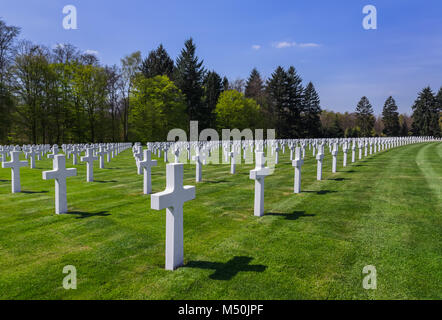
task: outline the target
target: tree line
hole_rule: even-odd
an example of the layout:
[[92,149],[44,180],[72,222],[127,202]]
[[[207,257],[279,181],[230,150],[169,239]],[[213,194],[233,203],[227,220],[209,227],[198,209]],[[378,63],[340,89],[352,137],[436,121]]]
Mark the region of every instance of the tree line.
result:
[[220,130],[224,128],[276,128],[277,138],[331,137],[350,136],[392,136],[413,134],[440,136],[442,123],[441,117],[442,89],[436,94],[429,88],[423,89],[412,107],[413,117],[398,114],[396,103],[392,96],[386,100],[381,117],[375,117],[369,99],[364,96],[357,105],[354,113],[343,114],[322,110],[319,96],[312,82],[305,83],[292,65],[286,69],[280,66],[265,80],[255,67],[247,79],[229,80],[213,70],[207,70],[204,66],[204,61],[197,56],[195,43],[191,38],[185,41],[184,46],[177,58],[173,60],[161,44],[144,58],[139,50],[122,58],[119,65],[103,66],[95,55],[82,52],[72,44],[59,44],[50,48],[24,40],[17,41],[21,28],[8,25],[0,18],[0,144],[15,143],[65,143],[133,141],[161,141],[166,139],[167,133],[172,127],[188,130],[189,120],[198,120],[200,129],[213,128]]

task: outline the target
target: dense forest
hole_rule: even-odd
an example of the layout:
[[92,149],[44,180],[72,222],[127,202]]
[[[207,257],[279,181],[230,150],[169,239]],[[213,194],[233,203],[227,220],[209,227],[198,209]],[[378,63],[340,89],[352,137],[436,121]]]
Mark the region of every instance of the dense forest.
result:
[[440,137],[442,124],[442,87],[436,94],[429,86],[420,92],[412,108],[412,115],[399,114],[394,97],[387,97],[381,115],[375,116],[368,98],[362,97],[352,113],[337,113],[321,107],[320,98],[312,82],[305,83],[294,67],[277,67],[268,79],[263,79],[256,67],[246,79],[230,79],[204,67],[204,61],[197,56],[196,45],[191,38],[185,41],[184,46],[177,58],[173,60],[162,45],[148,53],[145,57],[138,51],[123,57],[119,65],[103,66],[95,55],[83,52],[71,44],[59,44],[50,48],[24,40],[19,40],[20,28],[8,25],[0,18],[0,144],[25,143],[48,143],[52,144],[91,142],[140,141],[164,141],[170,129],[178,127],[188,131],[189,120],[199,120],[199,130],[206,128],[252,128],[276,128],[277,138],[332,137],[384,136],[430,135]]

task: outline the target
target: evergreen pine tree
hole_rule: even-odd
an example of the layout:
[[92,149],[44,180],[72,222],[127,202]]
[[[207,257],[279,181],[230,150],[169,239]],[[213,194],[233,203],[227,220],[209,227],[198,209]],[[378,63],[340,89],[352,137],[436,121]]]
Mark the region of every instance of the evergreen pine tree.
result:
[[263,96],[265,86],[263,81],[259,73],[255,67],[251,72],[249,77],[247,80],[245,88],[245,96],[248,98],[252,98],[256,100],[256,101],[260,100]]
[[399,134],[400,128],[399,119],[398,108],[395,101],[391,95],[385,102],[383,109],[382,115],[382,119],[384,126],[383,133],[388,136],[396,136]]
[[303,92],[302,79],[297,73],[294,67],[290,66],[287,72],[287,94],[288,102],[287,119],[289,130],[289,138],[299,137],[303,136],[304,126],[302,122],[301,115],[303,111]]
[[174,67],[174,63],[161,43],[156,50],[150,51],[148,57],[144,59],[140,68],[143,75],[147,78],[151,78],[160,75],[160,76],[165,75],[171,79],[173,75]]
[[266,93],[268,98],[269,110],[270,121],[274,124],[275,128],[278,138],[286,138],[290,137],[290,124],[287,119],[288,107],[288,97],[287,74],[284,69],[279,65],[267,81]]
[[224,76],[222,83],[222,91],[226,91],[229,90],[229,82],[226,76]]
[[359,102],[356,108],[357,124],[359,127],[361,131],[360,133],[363,137],[367,137],[372,135],[372,131],[374,127],[375,119],[373,113],[373,109],[367,97],[363,96]]
[[439,119],[439,112],[437,103],[434,95],[430,87],[426,87],[420,92],[418,97],[412,107],[413,111],[413,118],[412,131],[414,135],[431,136],[440,136]]
[[200,113],[207,115],[203,118],[200,118],[199,126],[201,129],[208,128],[212,128],[215,126],[214,111],[220,95],[223,89],[221,77],[214,71],[209,71],[204,80],[204,102],[203,107]]
[[322,111],[320,105],[320,101],[319,96],[316,91],[312,82],[309,82],[304,91],[303,96],[303,116],[304,132],[304,136],[309,137],[319,137],[321,130],[321,126],[320,115]]
[[442,136],[442,86],[439,90],[437,95],[436,98],[437,107],[439,127],[439,136]]
[[186,98],[187,112],[190,120],[202,120],[205,116],[204,112],[200,115],[200,111],[202,103],[202,99],[204,94],[203,81],[205,74],[205,70],[203,67],[203,60],[199,61],[199,58],[195,55],[196,47],[192,38],[185,41],[185,45],[176,61],[176,67],[174,75],[174,81],[177,86],[182,92]]

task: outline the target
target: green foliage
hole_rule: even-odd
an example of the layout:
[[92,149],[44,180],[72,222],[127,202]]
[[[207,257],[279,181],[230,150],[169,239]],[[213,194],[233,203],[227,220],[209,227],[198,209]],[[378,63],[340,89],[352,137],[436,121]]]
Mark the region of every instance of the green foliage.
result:
[[176,61],[176,67],[174,75],[174,81],[176,85],[181,91],[185,95],[187,108],[187,113],[190,120],[196,120],[205,119],[207,115],[201,108],[203,96],[204,95],[203,82],[205,71],[203,67],[203,60],[199,61],[199,59],[196,55],[196,47],[192,38],[185,41],[185,45]]
[[362,136],[372,136],[374,128],[375,120],[373,113],[373,109],[368,99],[364,96],[365,97],[362,97],[358,104],[356,108],[357,122],[358,126],[360,127]]
[[412,107],[413,111],[413,119],[412,130],[414,135],[433,136],[440,136],[441,132],[439,124],[440,108],[438,104],[437,100],[432,91],[430,87],[426,87],[420,92],[418,97]]
[[400,131],[399,116],[398,111],[397,113],[398,108],[395,101],[391,95],[385,102],[383,109],[382,115],[382,119],[384,126],[383,133],[387,136],[398,136]]
[[199,126],[200,129],[209,128],[213,128],[215,125],[215,113],[214,113],[218,99],[222,91],[222,81],[220,76],[214,71],[209,71],[205,77],[204,82],[204,100],[201,107],[200,111]]
[[73,85],[74,93],[79,104],[86,113],[88,122],[89,136],[87,137],[90,142],[103,141],[103,133],[101,129],[103,125],[105,110],[107,75],[105,71],[102,67],[97,67],[89,65],[77,65],[73,78]]
[[309,82],[304,90],[302,99],[303,113],[302,120],[303,126],[303,136],[312,138],[320,136],[321,132],[321,126],[320,115],[322,111],[320,105],[320,100],[318,95],[312,82]]
[[16,38],[20,32],[20,28],[13,26],[7,25],[0,17],[0,85],[5,86],[9,79],[9,68],[11,63],[13,59],[12,55],[14,47],[14,42]]
[[245,97],[244,94],[234,90],[228,90],[221,93],[215,111],[218,130],[225,129],[232,129],[236,128],[240,130],[247,128],[249,128],[253,130],[260,127],[260,108],[255,100]]
[[0,140],[0,144],[6,144],[10,141],[8,135],[11,129],[12,123],[12,115],[15,104],[14,103],[13,97],[9,90],[1,82],[0,84]]
[[248,79],[247,79],[245,87],[245,96],[248,98],[252,98],[256,100],[256,101],[261,100],[265,93],[265,86],[260,74],[256,68],[254,68],[251,72]]
[[266,90],[269,101],[269,111],[271,115],[271,119],[275,125],[278,137],[283,138],[288,138],[301,137],[304,129],[302,123],[301,114],[303,110],[302,100],[303,94],[302,80],[297,74],[295,69],[292,65],[286,72],[280,65],[272,74],[270,79],[267,82],[267,86]]
[[154,77],[160,75],[165,75],[172,79],[174,68],[174,61],[170,57],[167,52],[161,43],[158,48],[149,52],[148,56],[142,63],[140,69],[143,74],[146,78]]
[[165,141],[167,137],[167,133],[174,128],[185,128],[188,124],[188,119],[186,113],[185,97],[175,85],[167,76],[158,76],[151,78],[146,78],[142,75],[138,75],[134,80],[134,84],[131,95],[131,110],[130,114],[131,134],[132,141],[139,141],[143,143],[147,141]]

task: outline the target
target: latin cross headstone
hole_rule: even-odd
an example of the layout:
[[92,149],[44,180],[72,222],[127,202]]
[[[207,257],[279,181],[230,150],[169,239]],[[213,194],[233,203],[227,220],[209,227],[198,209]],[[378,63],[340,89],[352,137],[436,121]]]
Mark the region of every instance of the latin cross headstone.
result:
[[235,174],[236,170],[236,162],[235,158],[236,154],[233,148],[232,149],[231,153],[230,151],[229,153],[231,165],[231,169],[230,172],[231,174]]
[[35,169],[35,160],[36,162],[35,156],[38,155],[38,152],[37,152],[35,147],[31,147],[29,154],[28,152],[30,159],[30,167],[31,169]]
[[165,268],[168,270],[173,270],[182,265],[184,261],[183,238],[183,207],[184,203],[195,198],[195,186],[183,186],[183,164],[181,163],[166,164],[166,187],[165,191],[157,193],[151,195],[151,208],[157,210],[166,209],[166,259]]
[[52,149],[53,153],[48,155],[47,157],[51,159],[54,159],[55,155],[57,155],[59,151],[58,145],[54,145]]
[[352,163],[356,162],[355,161],[355,156],[356,146],[355,142],[353,142],[352,147]]
[[177,146],[174,151],[175,163],[179,163],[180,150]]
[[144,194],[149,194],[152,192],[151,179],[151,167],[156,166],[157,164],[157,160],[151,160],[151,151],[149,150],[144,150],[144,158],[143,160],[139,162],[140,167],[143,168],[144,173],[143,186],[143,190]]
[[301,168],[304,162],[304,161],[301,156],[301,150],[298,146],[295,151],[295,160],[292,161],[292,166],[295,167],[294,180],[294,193],[300,193],[301,187]]
[[191,159],[195,161],[196,168],[196,172],[195,176],[196,178],[196,182],[201,182],[202,178],[202,166],[200,154],[199,149],[198,147],[196,150],[196,154]]
[[104,169],[104,159],[105,155],[109,155],[108,151],[104,150],[104,149],[101,145],[97,154],[99,157],[99,167],[100,169]]
[[270,174],[270,169],[264,166],[265,161],[264,156],[264,152],[260,151],[255,151],[256,164],[255,169],[250,171],[250,179],[255,180],[255,184],[254,207],[254,216],[263,216],[264,212],[264,178]]
[[93,149],[91,148],[87,148],[86,151],[86,155],[82,157],[81,156],[81,161],[84,162],[86,162],[87,168],[87,182],[91,182],[94,180],[93,175],[93,162],[99,159],[95,156],[93,154]]
[[21,152],[19,151],[11,151],[10,156],[10,162],[3,162],[2,165],[3,168],[11,168],[11,187],[12,193],[16,193],[21,192],[20,172],[20,168],[22,167],[26,167],[29,163],[26,161],[20,161],[20,156]]
[[56,155],[53,160],[53,170],[49,171],[45,171],[41,174],[44,180],[50,180],[55,179],[55,210],[56,214],[61,214],[67,212],[67,197],[66,180],[68,177],[77,176],[77,169],[73,168],[66,169],[66,160],[64,155]]
[[333,146],[332,157],[332,172],[335,173],[336,173],[337,167],[337,161],[338,149],[337,144],[336,142]]
[[275,149],[274,148],[275,154],[275,164],[278,164],[279,162],[279,152],[280,150],[279,145],[277,142]]
[[343,167],[346,167],[347,165],[347,155],[348,151],[347,142],[344,143],[343,152],[344,155],[343,160]]
[[317,163],[317,180],[322,180],[322,168],[324,156],[324,147],[323,145],[319,145],[318,148],[318,154],[316,155]]

